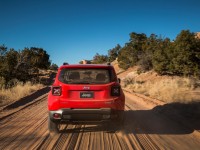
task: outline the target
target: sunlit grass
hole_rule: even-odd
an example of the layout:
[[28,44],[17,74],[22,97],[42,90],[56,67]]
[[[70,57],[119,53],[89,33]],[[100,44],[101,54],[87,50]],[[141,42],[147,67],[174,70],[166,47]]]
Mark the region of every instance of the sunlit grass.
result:
[[44,87],[43,86],[42,84],[31,84],[31,82],[28,82],[24,84],[20,82],[18,83],[17,84],[17,85],[12,88],[8,89],[3,88],[1,89],[0,90],[0,102],[1,106],[3,104],[9,103],[13,101],[17,100],[31,94],[32,93]]
[[161,100],[167,102],[178,102],[187,103],[193,101],[199,101],[200,99],[200,95],[196,94],[193,92],[195,88],[196,80],[190,78],[172,77],[168,77],[161,79],[163,78],[156,80],[149,80],[143,81],[137,80],[134,78],[132,78],[128,77],[124,79],[125,82],[124,87],[129,90],[132,91],[143,94],[147,96]]

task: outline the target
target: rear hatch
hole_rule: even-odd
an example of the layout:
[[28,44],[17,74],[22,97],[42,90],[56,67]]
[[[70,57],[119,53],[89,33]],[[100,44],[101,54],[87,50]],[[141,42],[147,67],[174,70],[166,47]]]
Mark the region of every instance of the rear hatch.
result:
[[101,68],[79,68],[77,69],[65,68],[60,71],[60,74],[58,78],[62,83],[62,94],[60,97],[60,103],[63,104],[68,104],[70,101],[82,103],[87,104],[84,102],[93,102],[108,101],[112,99],[110,95],[111,88],[113,84],[115,84],[116,83],[112,81],[112,77],[113,73],[111,69]]
[[113,83],[107,83],[109,84],[99,85],[88,85],[90,84],[84,85],[66,85],[62,86],[62,94],[60,98],[61,98],[60,100],[69,100],[73,101],[80,100],[89,100],[96,101],[110,99],[110,93],[111,87]]

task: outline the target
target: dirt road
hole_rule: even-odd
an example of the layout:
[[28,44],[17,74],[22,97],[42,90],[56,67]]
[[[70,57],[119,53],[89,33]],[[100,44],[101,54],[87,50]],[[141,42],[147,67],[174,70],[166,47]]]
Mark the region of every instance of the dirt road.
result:
[[25,101],[23,105],[27,105],[25,106],[10,107],[4,108],[4,112],[1,112],[0,127],[0,149],[71,149],[96,150],[100,149],[100,150],[137,149],[182,149],[194,150],[200,149],[200,126],[189,126],[177,120],[181,118],[170,118],[162,113],[161,108],[166,106],[156,107],[157,103],[148,102],[148,99],[141,98],[134,94],[126,93],[126,120],[124,128],[121,130],[116,127],[108,127],[105,125],[61,125],[61,134],[53,137],[49,136],[47,125],[47,90],[45,94],[37,95],[31,100],[31,104]]

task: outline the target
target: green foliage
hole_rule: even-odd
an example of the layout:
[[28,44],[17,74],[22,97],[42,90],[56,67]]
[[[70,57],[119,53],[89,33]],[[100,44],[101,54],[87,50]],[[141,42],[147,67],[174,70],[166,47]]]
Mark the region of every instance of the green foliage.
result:
[[139,34],[134,32],[130,33],[130,39],[128,43],[127,42],[123,48],[118,44],[115,48],[108,50],[108,56],[96,54],[93,61],[95,63],[105,63],[109,57],[112,62],[118,57],[119,67],[126,69],[133,66],[138,65],[140,66],[142,71],[145,71],[153,69],[160,74],[178,75],[183,76],[191,76],[191,75],[195,76],[200,77],[200,39],[196,37],[194,33],[193,33],[188,30],[182,30],[177,36],[173,42],[168,38],[163,38],[156,35],[152,34],[148,37],[143,33]]
[[7,47],[4,46],[6,45],[0,45],[0,60],[4,57],[7,51]]
[[5,84],[6,83],[13,78],[14,78],[15,74],[15,67],[17,63],[17,60],[18,54],[15,50],[14,52],[14,49],[9,49],[11,50],[7,51],[7,48],[3,46],[0,46],[5,48],[2,49],[1,47],[1,51],[0,66],[0,77],[4,79],[5,80]]
[[155,51],[154,51],[152,59],[153,69],[159,73],[160,74],[171,74],[171,72],[170,68],[172,56],[170,56],[171,50],[171,43],[169,39],[160,39],[159,41],[158,39],[157,47],[155,47]]
[[5,68],[5,64],[4,64],[6,57],[5,56],[7,52],[7,47],[4,46],[6,45],[2,45],[1,47],[0,45],[0,77],[3,78]]
[[138,34],[134,32],[133,31],[130,35],[130,42],[125,45],[120,51],[118,56],[119,66],[124,69],[126,69],[133,66],[137,64],[137,63],[141,58],[144,52],[143,46],[145,45],[147,38],[145,34],[144,33],[140,34]]
[[176,38],[174,42],[172,42],[167,38],[164,39],[153,34],[148,37],[144,34],[130,33],[130,42],[125,45],[119,52],[118,58],[119,66],[125,69],[135,65],[140,65],[143,70],[148,70],[153,69],[160,74],[180,75],[189,76],[191,75],[198,76],[200,75],[200,39],[196,38],[194,33],[192,33],[188,30],[183,30]]
[[5,88],[5,83],[6,85],[5,79],[2,77],[0,77],[0,90],[4,88]]
[[0,48],[0,78],[4,80],[5,80],[5,87],[7,87],[11,85],[12,81],[18,80],[24,82],[30,80],[33,76],[34,70],[43,69],[48,69],[50,65],[49,56],[46,51],[41,48],[25,48],[24,50],[20,51],[16,51],[13,49],[7,50],[7,48],[3,45],[1,45]]
[[93,59],[92,63],[95,64],[102,64],[108,62],[108,56],[106,55],[101,55],[97,53],[96,54],[93,58]]
[[123,47],[119,53],[118,57],[119,67],[124,68],[122,69],[127,69],[132,66],[136,65],[136,63],[138,60],[138,58],[136,50],[134,49],[129,45],[128,45],[124,47]]
[[190,32],[189,30],[183,30],[176,38],[174,42],[173,56],[174,56],[172,63],[173,63],[173,73],[175,73],[183,75],[200,75],[199,71],[200,69],[200,46],[200,40],[196,38],[195,39],[195,34]]
[[24,63],[29,64],[29,66],[42,69],[48,69],[48,68],[50,65],[49,56],[46,51],[41,48],[32,47],[29,49],[30,48],[25,48],[25,49],[21,51],[20,56],[20,61],[22,62],[26,62]]
[[53,63],[49,68],[51,70],[56,70],[54,71],[58,70],[58,65],[57,65]]
[[160,41],[155,34],[151,34],[150,37],[146,37],[146,38],[142,44],[142,50],[139,57],[140,57],[138,63],[143,71],[150,70],[153,68],[153,61],[152,63],[153,59],[154,53],[156,50],[158,46],[158,42]]
[[118,56],[119,51],[121,50],[121,47],[118,43],[117,46],[112,49],[108,50],[108,55],[110,63],[111,62],[115,60]]

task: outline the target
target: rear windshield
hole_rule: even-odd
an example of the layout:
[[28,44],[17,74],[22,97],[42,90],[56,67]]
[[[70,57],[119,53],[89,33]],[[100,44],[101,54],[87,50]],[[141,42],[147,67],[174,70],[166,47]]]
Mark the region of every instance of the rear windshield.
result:
[[109,70],[105,69],[62,69],[59,75],[59,81],[60,81],[67,84],[102,84],[109,83],[110,81],[110,77]]

